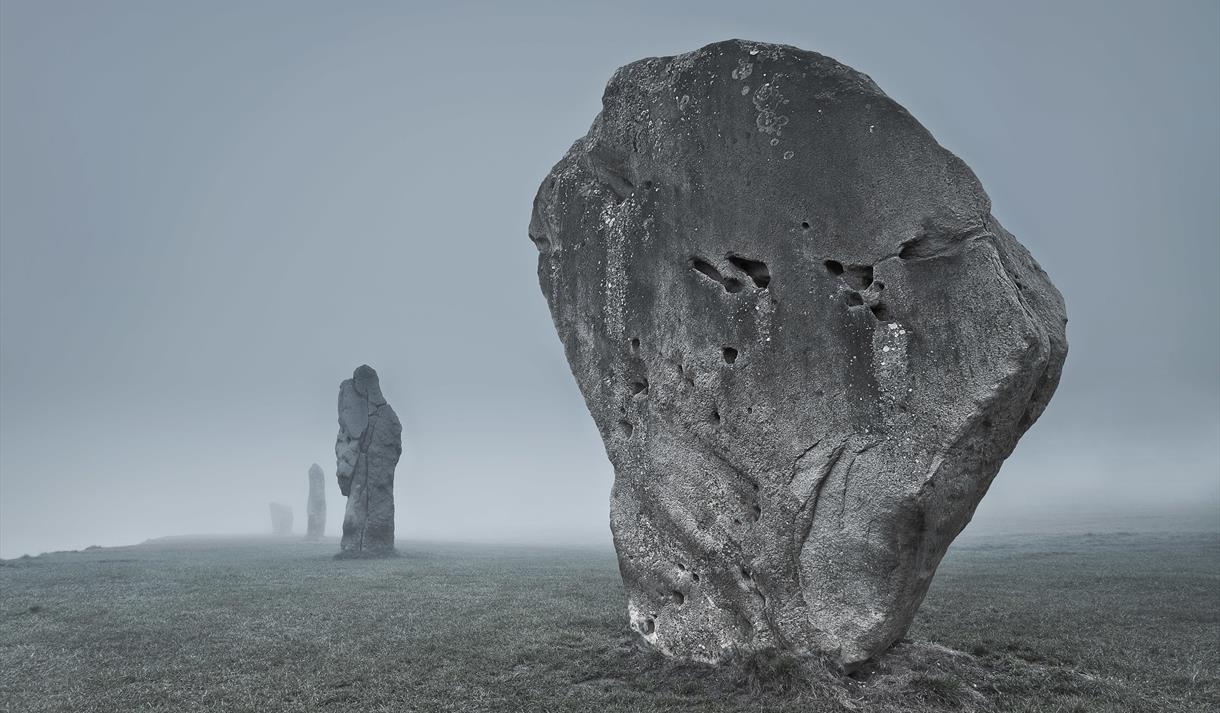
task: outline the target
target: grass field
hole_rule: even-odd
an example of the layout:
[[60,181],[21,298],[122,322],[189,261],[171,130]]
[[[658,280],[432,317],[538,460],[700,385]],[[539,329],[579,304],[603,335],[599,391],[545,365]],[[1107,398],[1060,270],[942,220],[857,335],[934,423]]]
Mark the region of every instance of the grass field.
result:
[[131,547],[95,549],[0,561],[0,711],[40,711],[634,711],[1206,711],[1220,708],[1220,534],[1109,534],[1021,538],[1006,536],[963,538],[951,548],[906,643],[853,678],[840,678],[817,663],[760,655],[719,669],[671,663],[639,647],[626,625],[624,598],[612,551],[473,546],[400,542],[405,557],[383,561],[334,561],[335,541],[312,544],[286,539],[166,539]]

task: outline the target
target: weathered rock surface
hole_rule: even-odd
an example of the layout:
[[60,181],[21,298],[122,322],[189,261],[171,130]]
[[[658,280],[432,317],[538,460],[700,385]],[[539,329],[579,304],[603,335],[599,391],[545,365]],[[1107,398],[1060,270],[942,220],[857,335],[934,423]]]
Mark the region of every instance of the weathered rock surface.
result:
[[293,519],[293,511],[289,506],[278,503],[270,503],[269,506],[272,525],[272,532],[276,535],[288,535],[292,533]]
[[318,539],[324,536],[326,516],[325,485],[324,473],[321,467],[316,463],[311,465],[308,472],[309,482],[309,491],[307,503],[307,539]]
[[1063,299],[1028,252],[990,214],[990,202],[973,173],[866,76],[822,55],[784,46],[729,40],[677,57],[645,59],[617,70],[604,92],[602,113],[545,179],[535,200],[529,234],[539,251],[539,278],[571,366],[616,470],[610,517],[633,625],[652,646],[671,656],[715,662],[727,650],[779,649],[828,654],[848,668],[879,654],[904,634],[949,543],[963,529],[1000,466],[1055,391],[1067,347]]
[[391,556],[395,555],[394,532],[394,472],[401,453],[401,425],[394,411],[382,396],[377,373],[369,366],[363,365],[355,370],[352,378],[342,382],[338,399],[339,431],[336,442],[337,476],[341,493],[348,498],[344,520],[339,558],[366,558]]

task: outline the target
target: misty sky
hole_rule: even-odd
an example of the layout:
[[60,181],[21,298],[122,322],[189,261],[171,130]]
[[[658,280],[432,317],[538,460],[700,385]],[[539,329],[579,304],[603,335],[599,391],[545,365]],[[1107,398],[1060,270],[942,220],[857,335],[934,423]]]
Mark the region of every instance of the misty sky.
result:
[[830,55],[868,74],[975,170],[993,200],[995,216],[1031,250],[1066,297],[1071,348],[1059,393],[1002,470],[972,525],[1195,505],[1220,514],[1220,4],[1213,1],[1153,3],[613,2],[436,3],[5,1],[0,6],[0,556],[189,533],[268,531],[268,501],[291,504],[302,532],[309,465],[316,460],[327,473],[330,534],[337,534],[343,505],[333,480],[337,385],[364,361],[378,369],[384,393],[403,419],[406,452],[397,473],[398,536],[608,543],[609,464],[563,355],[535,277],[536,252],[525,233],[535,187],[599,111],[601,90],[616,67],[644,56],[669,55],[732,37],[791,44]]

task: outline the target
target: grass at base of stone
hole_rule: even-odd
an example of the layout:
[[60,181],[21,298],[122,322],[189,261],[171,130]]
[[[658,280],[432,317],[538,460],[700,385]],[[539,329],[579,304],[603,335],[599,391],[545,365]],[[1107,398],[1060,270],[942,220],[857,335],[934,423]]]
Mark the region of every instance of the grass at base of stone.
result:
[[399,543],[402,557],[388,560],[333,560],[336,542],[308,543],[290,539],[167,539],[127,548],[102,548],[0,562],[0,711],[528,711],[532,712],[817,711],[1200,711],[1216,709],[1220,694],[1220,538],[1213,534],[962,538],[944,562],[906,643],[848,678],[818,662],[765,651],[716,667],[674,662],[645,649],[627,628],[624,597],[612,551]]

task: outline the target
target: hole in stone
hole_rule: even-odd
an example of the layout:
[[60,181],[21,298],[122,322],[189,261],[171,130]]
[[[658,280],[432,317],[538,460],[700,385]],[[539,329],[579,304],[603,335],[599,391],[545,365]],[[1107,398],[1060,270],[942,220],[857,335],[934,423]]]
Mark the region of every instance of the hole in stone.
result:
[[730,293],[738,293],[743,287],[743,283],[736,278],[723,276],[715,266],[705,260],[698,257],[691,257],[691,264],[692,268],[709,278],[720,283],[725,290]]
[[671,595],[675,603],[680,606],[684,604],[685,598],[684,594],[681,592],[676,590],[671,593]]
[[740,569],[743,578],[749,580],[753,578],[750,571],[747,567],[743,566]]
[[648,379],[643,379],[640,381],[636,381],[632,383],[632,395],[638,395],[647,392],[649,387]]
[[884,321],[888,319],[888,308],[883,304],[877,304],[870,307],[871,313],[879,320]]
[[718,410],[714,409],[711,413],[711,419],[713,423],[719,424],[721,421],[721,416]]
[[752,407],[747,407],[747,413],[752,413],[753,410]]
[[626,437],[630,437],[633,435],[634,427],[631,423],[625,420],[620,420],[618,423],[619,431]]
[[753,503],[752,509],[755,521],[760,520],[762,512],[761,507],[758,503]]
[[639,338],[634,337],[630,339],[630,346],[633,351],[638,351],[640,344]]
[[885,290],[885,285],[883,282],[874,280],[871,285],[871,289],[879,292]]
[[855,281],[857,287],[861,289],[867,288],[873,281],[873,268],[869,266],[852,265],[845,268],[846,273]]
[[863,304],[863,300],[860,294],[856,292],[850,292],[846,295],[845,300],[846,304],[850,306],[858,306]]
[[693,269],[718,282],[723,283],[723,278],[719,271],[712,265],[706,261],[697,257],[693,257],[691,264]]
[[676,563],[676,567],[681,571],[685,571],[686,570],[686,566],[684,564],[680,563]]
[[697,573],[692,573],[692,577],[695,582],[699,582],[700,580],[700,575]]
[[741,519],[739,518],[734,518],[733,522],[734,522],[735,525],[741,525],[742,523]]
[[803,221],[801,224],[801,228],[804,230],[809,230],[811,226],[807,221]]
[[642,622],[641,626],[641,630],[644,634],[648,635],[652,634],[655,630],[655,621],[651,618],[647,618]]
[[824,263],[825,268],[831,273],[835,275],[839,275],[843,274],[844,269],[842,264],[840,262],[833,260],[826,260]]
[[746,273],[758,288],[764,289],[768,286],[770,279],[770,274],[767,266],[764,262],[747,258],[737,255],[729,255],[727,259],[733,266]]
[[736,360],[738,356],[738,350],[732,347],[724,347],[722,351],[724,361],[729,364],[733,364]]

